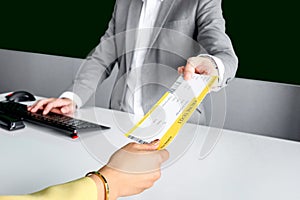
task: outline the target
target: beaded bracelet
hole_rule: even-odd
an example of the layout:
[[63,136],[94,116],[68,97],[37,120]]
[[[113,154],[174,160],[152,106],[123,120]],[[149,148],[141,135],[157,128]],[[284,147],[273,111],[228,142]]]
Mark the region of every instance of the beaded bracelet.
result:
[[86,176],[89,176],[93,174],[99,177],[103,183],[104,184],[105,194],[105,200],[109,200],[109,188],[108,183],[106,179],[102,174],[97,171],[94,171],[87,173]]

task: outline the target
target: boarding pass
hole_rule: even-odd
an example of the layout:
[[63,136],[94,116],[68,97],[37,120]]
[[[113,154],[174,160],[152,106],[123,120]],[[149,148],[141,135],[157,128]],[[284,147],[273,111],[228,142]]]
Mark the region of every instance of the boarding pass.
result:
[[138,123],[125,134],[125,136],[139,143],[148,143],[156,139],[160,139],[160,143],[158,149],[164,149],[172,142],[181,128],[188,120],[210,90],[219,77],[215,76],[210,76],[194,74],[191,79],[187,81],[181,76],[177,79],[168,92],[165,93],[161,98]]

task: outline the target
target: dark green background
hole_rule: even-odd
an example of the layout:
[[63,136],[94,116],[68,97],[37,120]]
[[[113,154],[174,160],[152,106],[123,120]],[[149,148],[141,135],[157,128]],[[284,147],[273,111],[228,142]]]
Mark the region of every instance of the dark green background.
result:
[[[24,1],[16,0],[14,1],[1,1],[0,6],[0,37],[0,48],[24,51],[84,58],[98,43],[100,37],[106,29],[113,10],[114,0],[109,1],[93,0],[86,0],[79,3],[75,1],[59,1],[55,0],[41,1]],[[239,59],[239,66],[237,77],[271,81],[276,82],[296,84],[300,85],[300,80],[299,76],[296,72],[300,65],[298,53],[298,47],[300,44],[300,32],[298,27],[299,12],[296,5],[292,1],[256,0],[249,1],[231,0],[223,0],[223,13],[226,20],[226,30],[232,41]]]

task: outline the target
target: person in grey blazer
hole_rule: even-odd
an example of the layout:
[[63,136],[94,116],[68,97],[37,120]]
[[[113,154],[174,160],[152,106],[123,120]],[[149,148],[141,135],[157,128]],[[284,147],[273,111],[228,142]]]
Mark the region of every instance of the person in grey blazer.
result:
[[[87,56],[80,69],[72,86],[58,98],[42,99],[28,109],[34,112],[43,108],[46,115],[49,111],[65,114],[73,113],[78,108],[85,104],[95,91],[98,85],[108,78],[114,68],[118,68],[117,80],[114,84],[110,100],[110,108],[133,113],[142,114],[146,113],[170,87],[178,77],[178,72],[184,75],[184,79],[190,79],[193,73],[213,75],[218,75],[219,79],[213,90],[217,91],[228,84],[234,77],[237,69],[238,61],[229,38],[225,32],[225,21],[222,15],[221,0],[116,0],[114,11],[106,32],[101,38],[97,47]],[[205,118],[201,106],[198,110],[198,123],[205,123]]]

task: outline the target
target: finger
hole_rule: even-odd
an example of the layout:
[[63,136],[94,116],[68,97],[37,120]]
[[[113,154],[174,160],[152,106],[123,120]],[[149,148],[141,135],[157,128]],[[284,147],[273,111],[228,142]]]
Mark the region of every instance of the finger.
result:
[[61,99],[57,99],[53,101],[48,103],[44,109],[43,114],[45,115],[49,113],[49,112],[55,108],[64,106],[66,103]]
[[184,66],[180,66],[182,67],[178,67],[178,72],[179,74],[183,74],[184,72]]
[[47,114],[49,112],[54,108],[68,107],[69,106],[72,104],[69,100],[65,99],[56,99],[56,100],[49,103],[47,105],[44,109],[44,110],[43,114]]
[[126,151],[132,152],[145,151],[153,151],[157,149],[159,145],[159,140],[154,140],[153,142],[145,144],[141,144],[133,142],[130,143],[124,146],[123,149]]
[[201,65],[195,68],[195,72],[198,74],[208,74],[207,69],[207,67]]
[[169,152],[167,150],[163,149],[164,150],[160,150],[159,153],[161,158],[161,162],[164,162],[169,159]]
[[60,99],[57,99],[53,101],[48,103],[44,109],[43,114],[45,115],[49,113],[49,112],[55,108],[64,106],[65,103]]
[[40,109],[43,109],[44,105],[48,104],[49,102],[53,101],[53,98],[48,98],[50,99],[46,99],[40,100],[32,106],[31,110],[29,111],[34,112],[35,112]]
[[54,101],[54,98],[50,98],[46,99],[40,100],[34,105],[34,109],[33,107],[32,111],[36,111],[44,108],[44,106],[53,101]]
[[68,106],[65,106],[60,109],[63,114],[66,114],[70,112],[70,110]]
[[53,108],[49,111],[57,114],[62,114],[60,115],[65,114],[61,112],[61,109],[57,108]]
[[184,79],[186,80],[190,80],[192,76],[195,72],[195,68],[188,62],[185,67],[184,70]]
[[65,115],[69,114],[67,115],[72,114],[74,113],[74,111],[75,107],[71,104],[70,105],[64,106],[60,109],[61,113],[65,114]]
[[54,104],[55,103],[52,102],[48,103],[44,109],[43,114],[44,115],[48,114],[53,108],[55,108]]
[[140,144],[139,147],[139,151],[152,151],[157,150],[158,146],[159,146],[160,140],[158,139],[155,140],[149,143],[145,144]]
[[158,139],[156,139],[151,142],[149,143],[154,146],[158,146],[160,142],[160,140]]
[[37,102],[38,103],[42,100],[40,100],[31,105],[27,107],[27,110],[30,111],[36,106],[37,106]]

